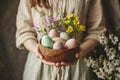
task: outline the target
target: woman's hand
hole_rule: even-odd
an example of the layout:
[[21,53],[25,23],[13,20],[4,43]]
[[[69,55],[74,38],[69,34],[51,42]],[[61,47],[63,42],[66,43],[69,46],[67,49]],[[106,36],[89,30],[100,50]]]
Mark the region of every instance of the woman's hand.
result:
[[32,39],[29,39],[24,42],[24,47],[31,52],[36,54],[37,57],[40,58],[43,63],[49,65],[55,66],[59,63],[57,62],[58,63],[47,61],[41,53],[40,54],[39,44],[36,40]]
[[36,49],[35,52],[38,58],[40,58],[43,63],[48,65],[55,66],[56,63],[54,62],[47,61],[41,53],[40,54],[39,44],[38,44],[35,49]]

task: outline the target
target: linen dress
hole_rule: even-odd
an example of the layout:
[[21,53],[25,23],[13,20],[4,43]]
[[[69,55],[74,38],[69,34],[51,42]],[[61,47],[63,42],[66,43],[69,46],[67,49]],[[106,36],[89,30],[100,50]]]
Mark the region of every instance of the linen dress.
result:
[[[45,17],[40,15],[41,12],[44,12],[45,15],[53,15],[53,17],[56,17],[58,12],[63,14],[65,15],[71,13],[78,15],[80,18],[80,22],[81,24],[86,26],[86,35],[84,39],[82,40],[93,39],[98,41],[97,33],[101,32],[105,31],[105,29],[103,21],[103,15],[102,11],[101,0],[49,0],[50,6],[51,4],[51,9],[47,10],[49,9],[42,8],[37,5],[36,7],[31,7],[30,2],[29,0],[20,0],[20,3],[18,9],[17,17],[17,21],[16,26],[17,24],[16,39],[16,46],[20,49],[25,49],[23,44],[24,44],[25,41],[29,39],[33,39],[37,41],[36,33],[34,29],[33,28],[34,25],[44,25]],[[89,80],[89,74],[88,69],[85,62],[84,61],[84,57],[81,57],[76,64],[70,66],[60,67],[56,67],[47,65],[42,63],[40,59],[36,57],[37,56],[33,53],[29,52],[26,62],[24,71],[23,76],[23,80]],[[82,34],[81,35],[82,37]]]

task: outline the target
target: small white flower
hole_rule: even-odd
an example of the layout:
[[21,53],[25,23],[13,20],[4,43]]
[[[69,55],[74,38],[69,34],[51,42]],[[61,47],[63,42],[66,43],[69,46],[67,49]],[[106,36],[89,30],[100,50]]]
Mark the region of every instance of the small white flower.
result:
[[114,59],[110,62],[115,66],[119,66],[120,64],[120,60],[116,59]]
[[104,49],[106,52],[107,54],[109,51],[109,46],[107,45],[105,45]]
[[96,75],[100,78],[104,79],[105,78],[105,74],[100,72],[96,72]]
[[118,43],[118,37],[114,36],[113,45],[114,43],[114,45]]
[[108,58],[109,56],[109,60],[113,60],[116,55],[116,50],[114,48],[110,48],[108,52],[107,53]]
[[95,61],[93,61],[93,60],[90,56],[87,60],[85,57],[84,61],[85,60],[87,66],[90,67],[92,64],[93,66]]
[[117,44],[119,40],[118,41],[118,37],[112,34],[111,35],[110,33],[109,38],[114,45]]
[[100,44],[105,45],[108,43],[108,38],[106,37],[104,33],[100,33],[98,36]]

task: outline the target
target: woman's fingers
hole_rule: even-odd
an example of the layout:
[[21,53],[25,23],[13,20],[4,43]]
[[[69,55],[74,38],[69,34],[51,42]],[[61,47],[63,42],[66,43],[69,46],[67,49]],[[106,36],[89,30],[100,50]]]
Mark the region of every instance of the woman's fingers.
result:
[[81,53],[80,55],[80,53],[76,53],[75,56],[77,59],[80,58]]
[[60,62],[56,62],[55,65],[56,67],[60,67],[61,65],[61,63]]
[[79,51],[79,52],[75,54],[75,57],[78,59],[82,56],[83,52],[81,51]]
[[37,56],[38,58],[43,59],[43,57],[40,52],[39,54],[38,52]]
[[42,61],[44,63],[48,65],[55,66],[55,62],[50,62],[43,58]]
[[75,64],[80,57],[82,56],[83,52],[80,50],[79,52],[75,54],[76,59],[74,61],[70,62],[61,62],[61,66],[66,66]]
[[61,62],[61,66],[66,66],[75,64],[77,61],[77,59],[71,62]]

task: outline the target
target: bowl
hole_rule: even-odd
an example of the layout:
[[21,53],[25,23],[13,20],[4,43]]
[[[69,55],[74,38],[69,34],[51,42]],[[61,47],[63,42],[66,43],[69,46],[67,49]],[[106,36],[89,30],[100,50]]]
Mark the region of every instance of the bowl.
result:
[[40,44],[40,48],[39,46],[42,56],[43,55],[46,60],[53,62],[59,62],[63,61],[68,62],[74,61],[76,58],[75,57],[75,53],[76,53],[80,50],[80,46],[79,45],[75,45],[77,46],[71,49],[66,49],[58,50],[47,48],[43,46]]

